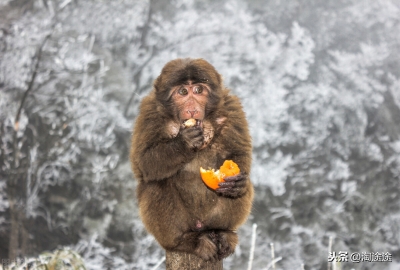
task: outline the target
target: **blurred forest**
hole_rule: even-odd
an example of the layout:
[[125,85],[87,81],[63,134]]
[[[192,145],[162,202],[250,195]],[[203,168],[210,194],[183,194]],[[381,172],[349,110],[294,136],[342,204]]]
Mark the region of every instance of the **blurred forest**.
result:
[[179,57],[204,57],[223,75],[225,84],[242,99],[250,125],[254,146],[252,176],[256,194],[252,215],[239,232],[240,243],[234,254],[224,262],[225,269],[246,269],[249,256],[252,223],[258,223],[253,269],[265,269],[271,259],[270,243],[274,243],[275,255],[283,258],[276,265],[277,269],[289,269],[327,269],[329,238],[334,237],[332,250],[352,252],[390,252],[394,262],[342,263],[343,269],[400,269],[400,0],[304,0],[300,1],[260,0],[241,1],[237,0],[135,0],[0,0],[0,259],[33,256],[62,247],[68,247],[81,255],[88,269],[151,269],[165,253],[145,230],[138,216],[134,181],[128,158],[131,131],[141,99],[151,91],[153,81],[167,61]]

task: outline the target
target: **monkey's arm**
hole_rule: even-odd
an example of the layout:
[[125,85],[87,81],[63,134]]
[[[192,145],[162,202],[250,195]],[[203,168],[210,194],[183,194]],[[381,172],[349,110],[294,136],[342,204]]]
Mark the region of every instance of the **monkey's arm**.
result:
[[241,104],[239,100],[236,96],[228,95],[224,97],[224,113],[227,117],[226,122],[221,132],[220,141],[224,148],[229,153],[226,159],[230,159],[237,163],[241,171],[241,173],[235,176],[224,178],[225,182],[219,183],[219,188],[215,190],[223,196],[232,197],[240,197],[246,194],[253,191],[249,176],[251,167],[252,151],[251,138],[249,133],[247,121]]
[[178,137],[176,137],[167,141],[159,141],[150,146],[132,153],[131,157],[133,164],[135,174],[145,181],[162,180],[174,175],[184,164],[193,158],[194,154]]
[[202,131],[196,128],[189,128],[184,130],[180,130],[176,136],[171,136],[168,132],[167,121],[157,109],[153,99],[150,96],[143,101],[138,118],[136,120],[134,132],[132,139],[131,151],[130,156],[133,170],[137,179],[147,181],[162,180],[170,177],[183,167],[183,165],[192,160],[195,154],[193,144],[202,144]]

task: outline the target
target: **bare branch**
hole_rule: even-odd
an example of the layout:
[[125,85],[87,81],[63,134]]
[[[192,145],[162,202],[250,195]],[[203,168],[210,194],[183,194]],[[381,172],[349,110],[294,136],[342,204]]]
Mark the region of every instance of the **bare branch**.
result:
[[29,82],[28,87],[23,96],[20,103],[19,109],[18,109],[14,124],[14,130],[17,132],[19,129],[19,121],[22,109],[24,105],[26,98],[32,89],[38,72],[39,66],[41,60],[42,54],[43,49],[47,41],[50,37],[52,33],[49,33],[44,39],[42,43],[39,47],[36,54],[37,56],[36,62],[31,78]]
[[157,270],[159,266],[162,266],[160,265],[164,262],[166,258],[164,257],[160,259],[157,263],[152,269],[153,270]]
[[255,246],[256,240],[256,233],[257,225],[255,222],[252,227],[252,232],[251,245],[249,259],[248,266],[248,270],[251,270],[252,268],[253,261],[254,257]]
[[137,95],[137,91],[140,87],[140,76],[143,69],[153,58],[156,54],[156,51],[153,46],[152,48],[151,46],[148,58],[138,67],[136,71],[133,75],[133,78],[136,78],[136,87],[134,91],[132,93],[125,107],[124,112],[124,116],[126,117],[128,113],[129,108],[132,102],[135,95]]

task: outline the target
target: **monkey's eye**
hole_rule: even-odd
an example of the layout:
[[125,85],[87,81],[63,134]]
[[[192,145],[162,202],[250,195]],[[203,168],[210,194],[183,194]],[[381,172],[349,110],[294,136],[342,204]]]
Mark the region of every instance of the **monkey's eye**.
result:
[[193,90],[195,94],[199,94],[203,92],[203,87],[201,86],[195,86]]
[[187,95],[188,93],[188,92],[187,88],[183,87],[178,90],[178,94],[183,95]]

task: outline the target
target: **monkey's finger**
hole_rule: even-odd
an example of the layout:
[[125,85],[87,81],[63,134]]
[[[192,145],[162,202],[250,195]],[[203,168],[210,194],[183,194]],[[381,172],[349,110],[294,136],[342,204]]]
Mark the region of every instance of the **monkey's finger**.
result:
[[235,187],[240,187],[238,188],[245,187],[247,183],[246,178],[243,178],[243,179],[239,181],[235,181],[234,184],[235,182]]
[[232,187],[219,187],[221,188],[217,188],[215,191],[219,193],[226,194],[231,193],[232,191]]
[[233,176],[232,176],[224,178],[224,181],[229,182],[236,181],[240,181],[245,179],[246,175],[241,173],[238,174]]
[[221,187],[225,188],[234,187],[236,186],[236,182],[222,182],[218,183],[218,186]]
[[182,133],[202,133],[203,131],[200,127],[196,126],[192,127],[186,128],[181,128],[180,131]]
[[232,188],[236,187],[241,188],[246,186],[246,181],[244,180],[246,180],[244,177],[243,179],[236,181],[226,182],[222,182],[218,183],[218,186],[224,188]]
[[217,192],[225,196],[230,196],[235,197],[239,195],[237,194],[240,194],[241,189],[236,187],[232,188],[231,187],[227,188],[223,187],[224,188],[217,188],[216,191]]

